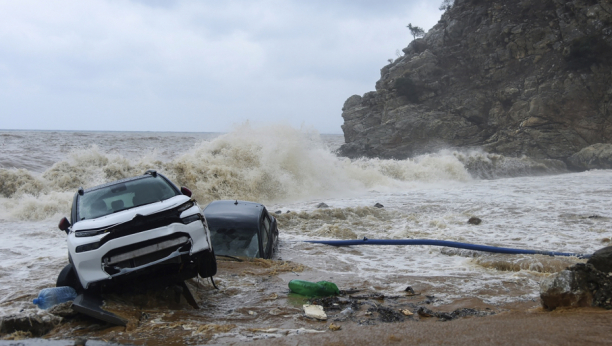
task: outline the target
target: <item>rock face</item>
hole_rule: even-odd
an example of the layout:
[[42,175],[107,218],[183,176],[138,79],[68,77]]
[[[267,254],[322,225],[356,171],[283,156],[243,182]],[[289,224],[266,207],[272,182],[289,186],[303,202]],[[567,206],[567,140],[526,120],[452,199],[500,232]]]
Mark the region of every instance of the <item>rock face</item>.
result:
[[403,50],[405,55],[383,68],[375,91],[349,97],[343,107],[345,143],[339,153],[350,157],[363,156],[390,158],[404,158],[445,148],[468,147],[482,147],[487,151],[516,157],[524,155],[537,159],[567,160],[571,155],[592,144],[612,142],[612,4],[609,0],[499,0],[456,0],[454,5],[443,14],[441,20],[421,39],[414,40]]

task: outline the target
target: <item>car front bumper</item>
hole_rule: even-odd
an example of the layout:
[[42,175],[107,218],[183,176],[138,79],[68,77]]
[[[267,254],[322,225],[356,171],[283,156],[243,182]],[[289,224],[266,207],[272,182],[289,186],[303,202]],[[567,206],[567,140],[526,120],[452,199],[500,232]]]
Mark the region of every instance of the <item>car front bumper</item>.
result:
[[[73,238],[68,244],[73,263],[82,286],[87,289],[91,283],[107,280],[174,260],[180,262],[180,256],[187,255],[192,255],[212,248],[207,229],[200,220],[188,224],[174,223],[167,226],[136,233],[107,241],[97,249],[76,253],[76,247],[93,241],[98,241],[103,237]],[[108,267],[118,268],[109,273]],[[124,263],[131,263],[127,267]]]

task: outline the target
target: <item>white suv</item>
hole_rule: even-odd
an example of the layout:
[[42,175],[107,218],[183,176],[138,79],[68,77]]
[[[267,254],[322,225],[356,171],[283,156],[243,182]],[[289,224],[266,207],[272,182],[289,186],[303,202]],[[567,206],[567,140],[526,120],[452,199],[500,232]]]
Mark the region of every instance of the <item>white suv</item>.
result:
[[57,286],[70,286],[79,291],[104,288],[128,280],[182,281],[196,276],[211,277],[216,274],[217,266],[207,224],[201,209],[191,195],[191,191],[184,187],[179,188],[163,175],[151,170],[143,175],[116,181],[86,189],[80,188],[74,198],[69,222],[65,217],[59,222],[59,228],[68,234],[69,263],[62,271],[57,280]]

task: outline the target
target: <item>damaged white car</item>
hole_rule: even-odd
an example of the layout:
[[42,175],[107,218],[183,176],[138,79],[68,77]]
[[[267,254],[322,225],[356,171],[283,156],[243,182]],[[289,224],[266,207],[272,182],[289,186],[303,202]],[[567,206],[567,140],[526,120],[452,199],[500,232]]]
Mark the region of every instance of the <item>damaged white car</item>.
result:
[[79,292],[95,290],[99,291],[127,280],[180,282],[197,276],[212,277],[218,270],[206,220],[202,211],[187,188],[179,188],[163,175],[151,170],[143,175],[124,179],[86,189],[80,188],[74,197],[69,221],[66,217],[60,221],[59,228],[67,232],[68,256],[69,262],[57,278],[57,286],[71,286]]

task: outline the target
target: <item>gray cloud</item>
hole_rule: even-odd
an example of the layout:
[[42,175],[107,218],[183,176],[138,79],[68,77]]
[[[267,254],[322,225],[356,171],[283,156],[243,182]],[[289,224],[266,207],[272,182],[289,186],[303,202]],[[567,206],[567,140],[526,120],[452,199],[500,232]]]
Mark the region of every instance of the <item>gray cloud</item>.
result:
[[0,128],[39,129],[190,131],[227,131],[233,124],[248,120],[257,123],[287,122],[294,126],[309,125],[325,133],[340,133],[342,103],[348,96],[371,91],[387,58],[395,58],[395,51],[406,46],[411,38],[405,26],[410,22],[428,29],[440,18],[439,4],[428,1],[226,1],[192,1],[108,0],[43,2],[30,0],[2,0],[0,16],[0,102],[3,106]]

